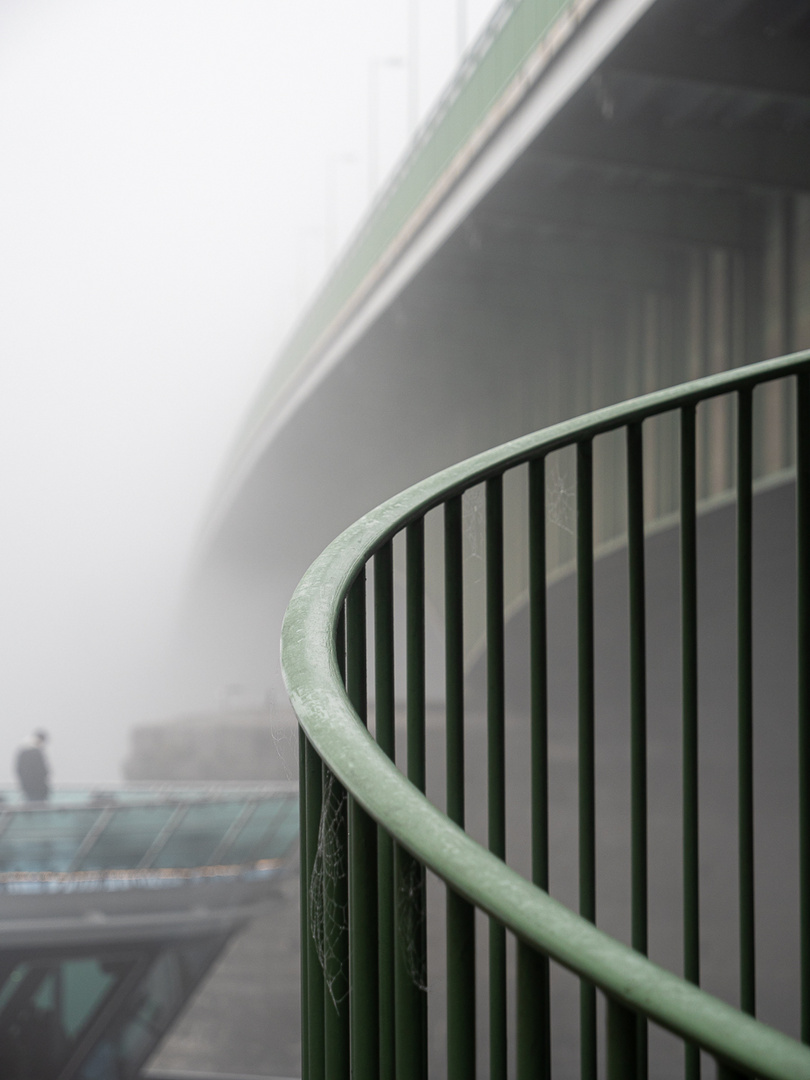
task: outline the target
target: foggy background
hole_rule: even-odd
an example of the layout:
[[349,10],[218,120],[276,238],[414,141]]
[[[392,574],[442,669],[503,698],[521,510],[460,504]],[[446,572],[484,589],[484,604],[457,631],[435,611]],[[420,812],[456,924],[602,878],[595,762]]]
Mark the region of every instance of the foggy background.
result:
[[[288,329],[367,207],[374,180],[381,184],[406,146],[414,113],[407,68],[409,14],[417,17],[417,116],[424,116],[458,63],[460,40],[473,41],[495,6],[491,0],[439,0],[410,9],[416,0],[311,0],[0,0],[0,762],[0,781],[11,781],[14,750],[34,727],[47,727],[55,782],[117,780],[130,725],[187,709],[213,709],[222,703],[185,686],[180,693],[165,660],[185,571],[221,463],[259,381]],[[266,687],[240,687],[242,697],[261,702]]]

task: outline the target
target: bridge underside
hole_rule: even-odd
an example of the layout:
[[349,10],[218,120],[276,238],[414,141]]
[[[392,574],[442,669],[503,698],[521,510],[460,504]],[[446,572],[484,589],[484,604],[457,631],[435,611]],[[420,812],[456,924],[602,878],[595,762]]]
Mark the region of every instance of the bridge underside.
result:
[[[458,224],[441,234],[408,280],[373,319],[331,345],[333,361],[288,421],[267,441],[224,513],[202,567],[192,619],[213,682],[266,680],[286,597],[309,562],[342,527],[401,488],[469,454],[569,416],[701,374],[810,345],[810,155],[810,7],[796,0],[657,0],[523,147],[509,159],[510,127],[529,115],[548,83],[574,62],[587,20],[471,168],[471,172],[500,156],[495,182]],[[764,437],[757,469],[763,475],[791,464],[784,400],[763,402]],[[731,474],[723,464],[702,484],[705,497],[722,492]],[[651,518],[667,512],[664,495],[651,491]],[[709,419],[706,437],[723,440],[722,426]],[[443,210],[463,197],[464,177]]]

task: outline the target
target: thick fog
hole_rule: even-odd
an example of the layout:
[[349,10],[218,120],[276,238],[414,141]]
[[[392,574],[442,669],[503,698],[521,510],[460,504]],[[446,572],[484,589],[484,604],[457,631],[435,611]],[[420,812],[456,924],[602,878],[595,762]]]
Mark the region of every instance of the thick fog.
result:
[[[459,31],[469,39],[479,30],[493,4],[441,0],[433,5],[317,0],[4,0],[0,8],[0,590],[0,715],[0,780],[10,780],[13,749],[35,726],[49,729],[55,781],[99,781],[117,778],[130,725],[179,707],[163,658],[183,575],[223,458],[256,386],[294,318],[362,214],[375,180],[381,181],[405,146],[415,109],[423,116],[458,60]],[[416,98],[406,64],[410,26],[417,25]]]

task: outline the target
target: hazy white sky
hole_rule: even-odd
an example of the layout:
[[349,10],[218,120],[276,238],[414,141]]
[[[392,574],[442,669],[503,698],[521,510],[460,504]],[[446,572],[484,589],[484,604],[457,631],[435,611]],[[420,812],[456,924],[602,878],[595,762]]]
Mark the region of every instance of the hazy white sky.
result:
[[[391,167],[407,137],[406,71],[374,60],[406,55],[408,0],[0,0],[0,657],[0,780],[10,778],[13,749],[36,725],[50,728],[56,780],[115,779],[130,724],[161,711],[151,683],[182,574],[213,479],[253,391],[301,304],[324,271],[325,256],[354,227],[369,195],[370,80],[380,89],[377,113],[380,174]],[[419,17],[419,109],[425,113],[456,65],[458,0],[420,0]],[[468,35],[472,38],[492,11],[493,0],[466,0]]]

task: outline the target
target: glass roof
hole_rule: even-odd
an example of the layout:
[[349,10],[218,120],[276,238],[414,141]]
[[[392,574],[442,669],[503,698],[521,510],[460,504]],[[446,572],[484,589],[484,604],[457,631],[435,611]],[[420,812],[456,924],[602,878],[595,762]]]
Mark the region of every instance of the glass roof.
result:
[[130,788],[117,790],[56,792],[51,803],[25,803],[7,798],[0,808],[0,885],[23,875],[47,873],[85,875],[89,872],[171,870],[185,871],[203,868],[251,867],[266,860],[279,861],[287,856],[296,839],[298,827],[298,792],[293,785],[267,787],[218,787]]

